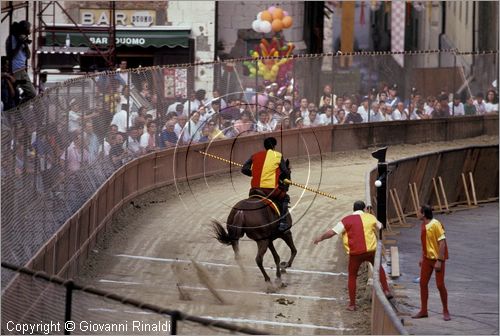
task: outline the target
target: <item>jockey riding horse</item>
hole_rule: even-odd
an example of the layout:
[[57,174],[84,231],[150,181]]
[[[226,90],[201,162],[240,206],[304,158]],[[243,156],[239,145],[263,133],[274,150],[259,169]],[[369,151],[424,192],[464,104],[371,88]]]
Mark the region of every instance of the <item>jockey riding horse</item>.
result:
[[284,178],[290,178],[290,171],[288,165],[288,160],[285,161],[281,153],[275,150],[278,141],[273,137],[269,137],[264,140],[264,146],[265,150],[255,153],[244,164],[241,170],[243,174],[252,177],[251,182],[251,188],[249,192],[249,196],[259,195],[267,197],[273,201],[279,207],[280,213],[279,225],[278,230],[284,232],[291,228],[287,220],[287,215],[290,199],[287,193],[289,186],[282,182]]

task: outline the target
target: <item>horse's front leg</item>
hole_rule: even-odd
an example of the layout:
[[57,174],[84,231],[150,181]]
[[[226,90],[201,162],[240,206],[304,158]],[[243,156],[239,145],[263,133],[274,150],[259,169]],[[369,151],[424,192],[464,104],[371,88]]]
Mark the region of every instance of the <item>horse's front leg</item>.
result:
[[258,250],[257,255],[255,259],[256,263],[261,271],[264,277],[266,282],[270,282],[270,279],[265,270],[263,266],[263,258],[267,250],[268,246],[268,241],[266,240],[259,240],[258,242],[257,240]]
[[291,256],[288,262],[286,267],[291,267],[294,259],[297,253],[297,250],[294,244],[293,239],[291,232],[292,231],[287,231],[283,236],[282,240],[283,239],[290,249],[291,251]]

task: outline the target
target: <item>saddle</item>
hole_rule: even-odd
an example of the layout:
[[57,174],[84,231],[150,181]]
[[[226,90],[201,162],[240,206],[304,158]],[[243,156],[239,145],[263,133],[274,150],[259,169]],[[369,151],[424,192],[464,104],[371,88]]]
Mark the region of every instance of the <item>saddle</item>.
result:
[[278,216],[279,217],[281,216],[279,208],[274,201],[263,195],[259,194],[254,194],[249,197],[250,198],[255,198],[259,199],[266,204],[272,208]]

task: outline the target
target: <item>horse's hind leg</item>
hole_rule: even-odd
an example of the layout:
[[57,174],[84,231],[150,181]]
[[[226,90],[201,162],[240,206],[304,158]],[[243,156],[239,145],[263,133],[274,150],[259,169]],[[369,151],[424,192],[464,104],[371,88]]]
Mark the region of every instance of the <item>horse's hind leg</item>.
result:
[[263,265],[263,258],[265,253],[266,253],[268,246],[268,241],[266,240],[259,240],[258,242],[257,240],[258,250],[257,255],[255,259],[256,263],[261,271],[264,277],[266,282],[270,282],[270,278],[269,277],[265,271]]
[[280,257],[275,248],[272,241],[270,241],[269,244],[269,248],[273,256],[276,266],[276,276],[280,281],[281,279],[280,260]]
[[239,240],[235,240],[231,242],[233,250],[235,254],[235,259],[238,260],[240,259],[239,250]]
[[291,232],[292,231],[289,231],[285,233],[282,239],[283,239],[290,249],[291,251],[291,256],[288,262],[286,267],[291,267],[294,259],[297,253],[297,250],[294,244],[293,239]]

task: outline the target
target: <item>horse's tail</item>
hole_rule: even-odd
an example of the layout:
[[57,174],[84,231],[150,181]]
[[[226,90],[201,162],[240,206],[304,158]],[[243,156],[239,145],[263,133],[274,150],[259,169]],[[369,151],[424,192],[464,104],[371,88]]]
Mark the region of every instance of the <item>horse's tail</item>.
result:
[[215,238],[221,243],[227,245],[231,245],[240,239],[244,234],[242,229],[243,223],[243,211],[239,210],[238,209],[228,224],[228,230],[226,231],[220,222],[216,220],[212,220],[212,229],[215,234]]
[[214,219],[213,221],[212,219],[212,229],[216,239],[221,243],[226,245],[230,245],[232,244],[232,240],[229,235],[220,222]]

